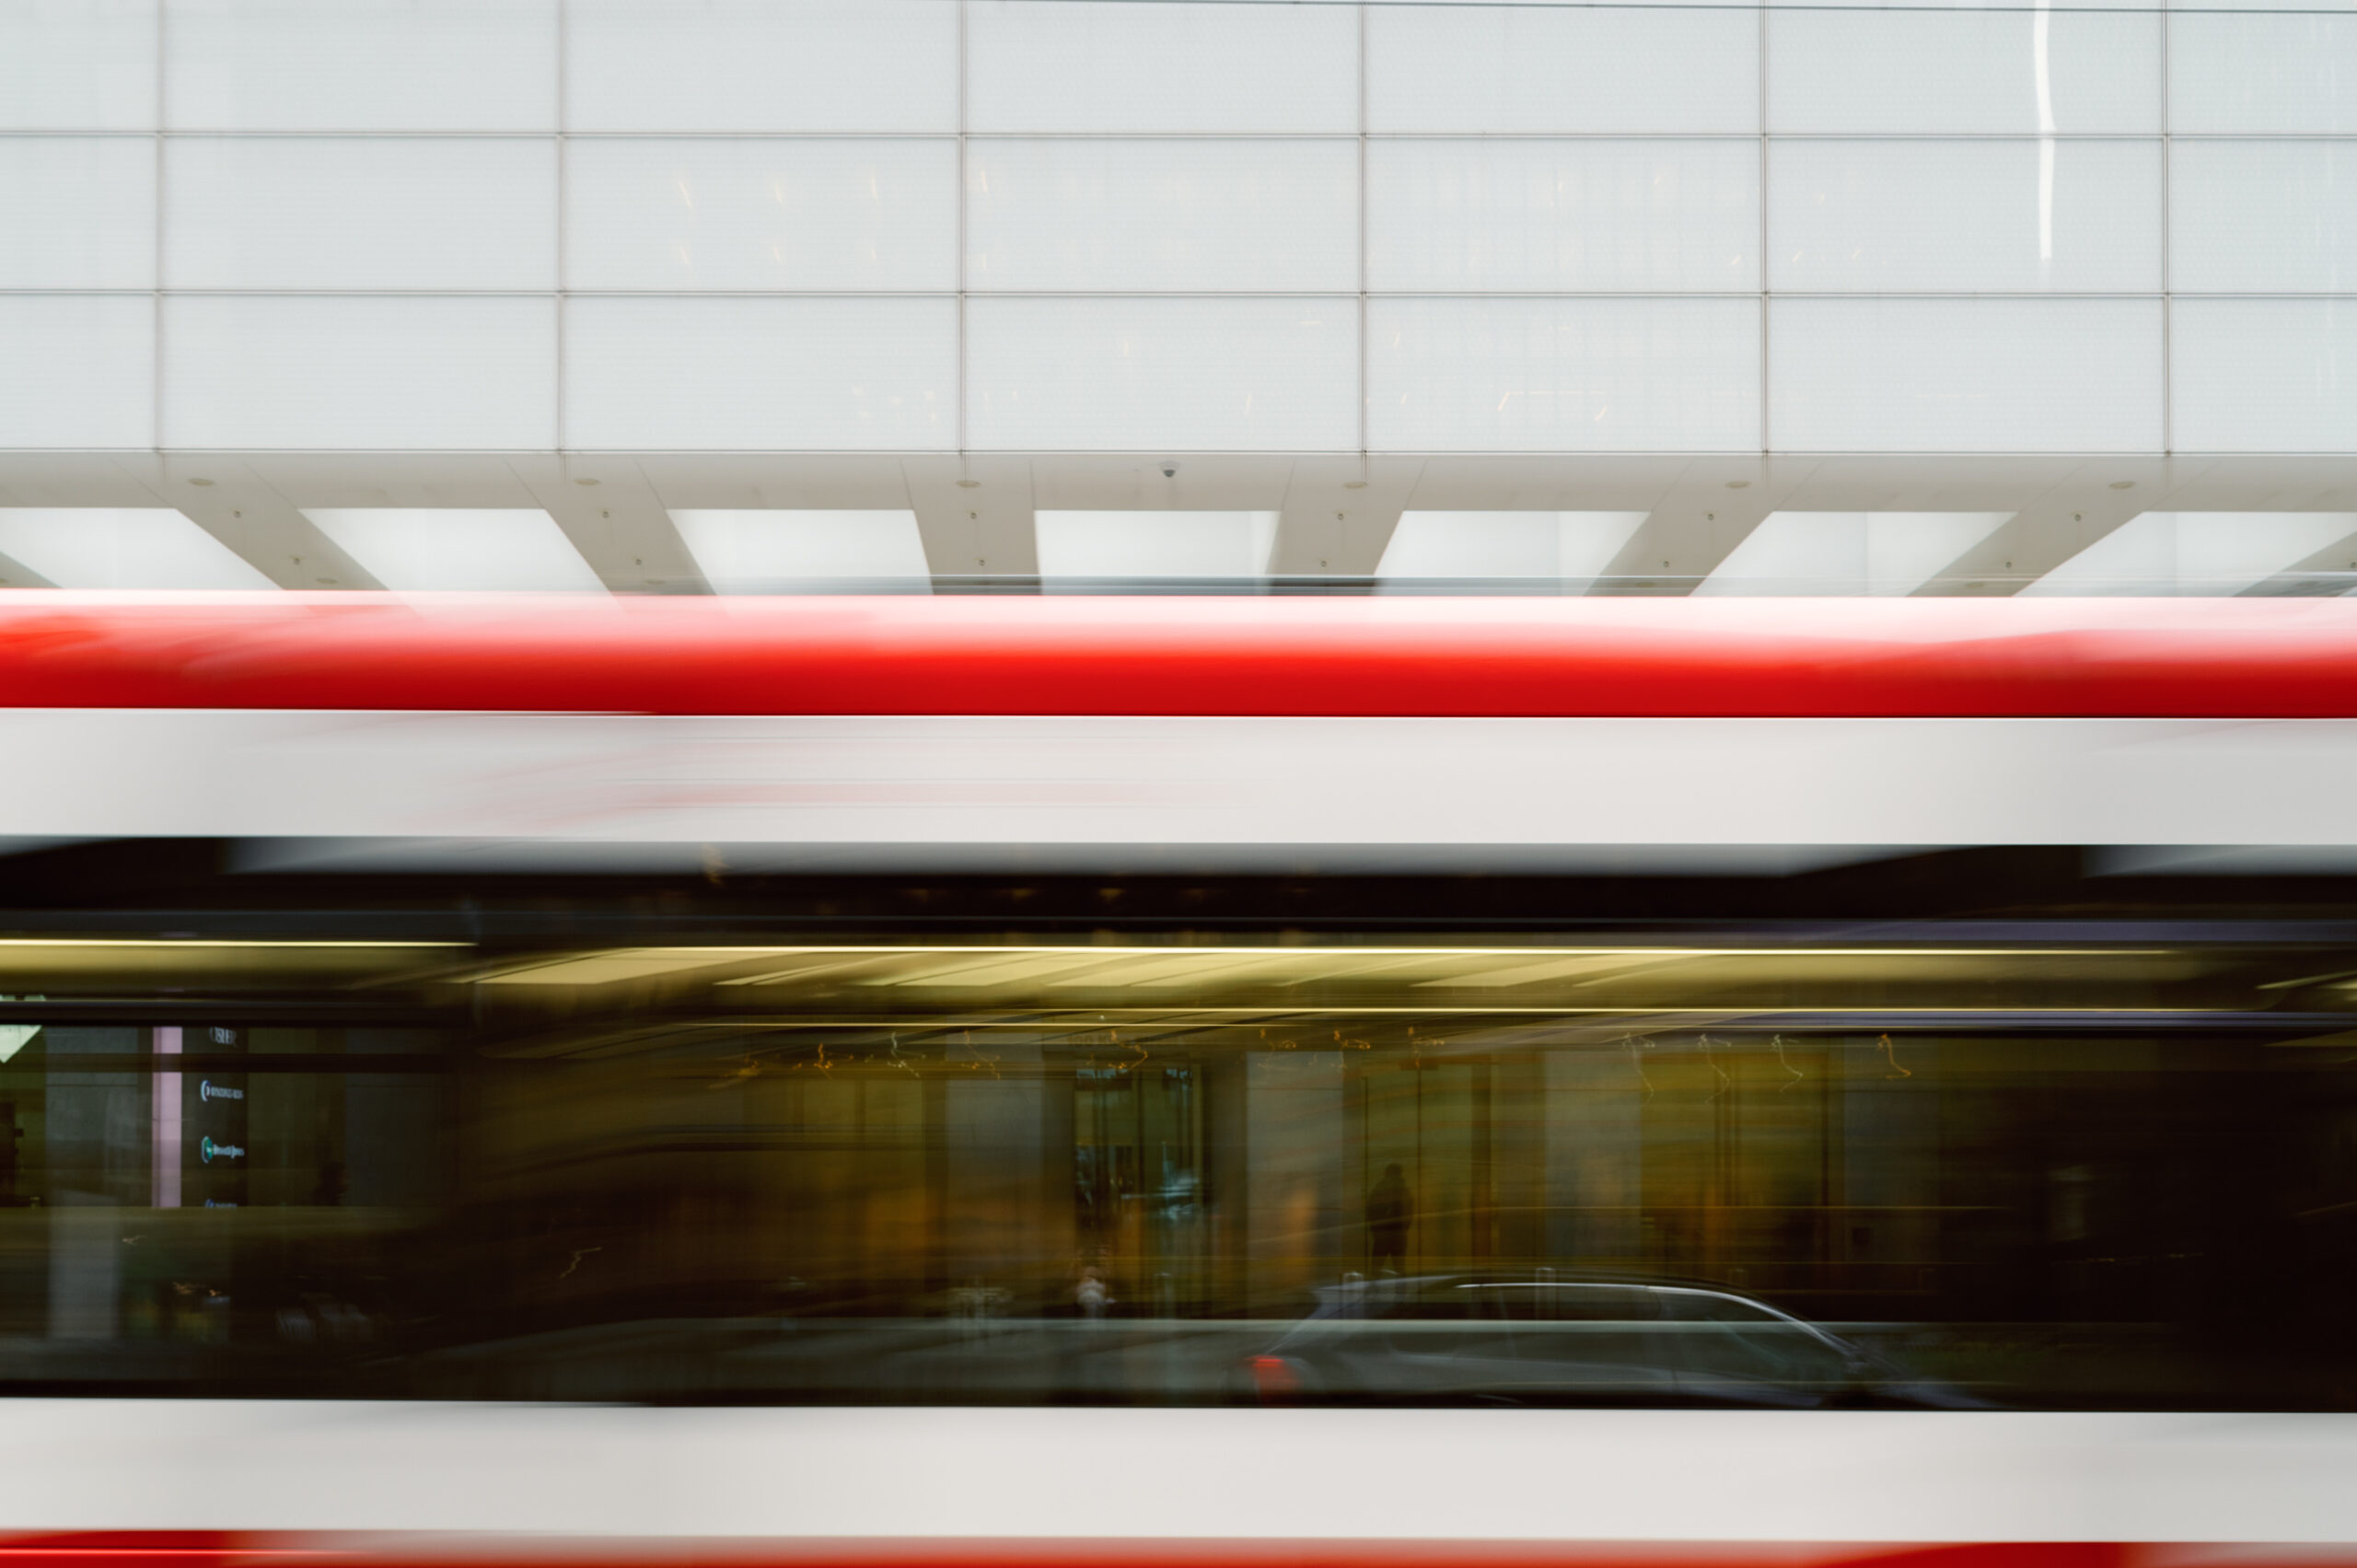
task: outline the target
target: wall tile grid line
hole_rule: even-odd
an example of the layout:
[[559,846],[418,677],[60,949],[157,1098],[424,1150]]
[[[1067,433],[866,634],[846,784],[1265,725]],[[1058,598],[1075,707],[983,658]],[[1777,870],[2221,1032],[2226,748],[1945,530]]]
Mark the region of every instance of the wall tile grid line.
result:
[[0,357],[46,369],[0,387],[0,448],[1700,452],[1782,451],[2357,451],[2357,14],[2199,11],[1057,4],[1048,0],[660,4],[648,0],[83,0],[0,12]]

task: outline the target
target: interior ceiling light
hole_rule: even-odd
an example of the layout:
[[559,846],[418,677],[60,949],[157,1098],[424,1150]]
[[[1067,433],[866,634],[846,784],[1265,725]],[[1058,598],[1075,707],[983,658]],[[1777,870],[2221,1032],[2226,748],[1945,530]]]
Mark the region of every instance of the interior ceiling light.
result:
[[714,967],[711,958],[691,954],[685,958],[656,949],[649,952],[598,954],[510,970],[482,977],[482,983],[505,985],[562,985],[601,984],[617,981],[648,979],[687,969]]
[[[1326,959],[1457,957],[1532,960],[1601,958],[1857,958],[2162,957],[2177,951],[2165,947],[1879,947],[1603,946],[1593,947],[1495,946],[1172,947],[1141,944],[1110,947],[1078,944],[811,944],[685,946],[555,952],[517,963],[510,973],[589,958],[712,964],[776,958],[826,958],[840,956],[893,956],[948,959],[1014,955],[1221,962],[1264,958]],[[58,939],[55,946],[380,947],[464,947],[457,942],[236,942],[183,943]],[[0,938],[0,948],[29,945],[26,939]]]
[[268,590],[276,584],[184,514],[173,508],[0,508],[0,549],[51,583],[65,588],[134,589]]
[[[683,977],[761,960],[789,960],[791,967],[717,978],[716,984],[732,988],[791,984],[847,969],[900,959],[903,966],[857,981],[873,988],[958,989],[1023,984],[1116,990],[1168,988],[1220,979],[1283,986],[1313,975],[1348,974],[1353,964],[1384,956],[1464,965],[1457,975],[1424,979],[1415,988],[1485,990],[1547,979],[1591,977],[1617,965],[1798,958],[1919,960],[1965,957],[2081,960],[2097,957],[2134,958],[2165,955],[2168,949],[1867,948],[1336,948],[1011,946],[914,947],[845,945],[838,947],[656,947],[550,954],[497,967],[475,977],[477,983],[499,986],[575,986]],[[1562,1006],[1554,1011],[1683,1013],[1687,1007]],[[1434,1004],[1445,1010],[1521,1014],[1531,1008]],[[1368,979],[1399,979],[1393,963]],[[1412,1014],[1430,1007],[1376,1008]]]
[[0,937],[0,951],[21,949],[137,949],[169,951],[185,949],[328,950],[356,949],[454,949],[472,947],[469,942],[443,940],[309,939],[203,939],[197,938]]
[[956,481],[958,487],[963,489],[971,489],[980,487],[981,481],[966,478]]
[[1726,482],[1724,487],[1733,490],[1738,490],[1749,487],[1751,481],[1739,479]]
[[1041,510],[1034,514],[1039,575],[1052,578],[1256,578],[1267,570],[1278,528],[1279,512],[1149,510],[1085,511]]
[[1643,525],[1648,514],[1515,511],[1411,511],[1403,512],[1376,568],[1378,578],[1536,578],[1582,582],[1599,575]]
[[2128,480],[2111,482],[2109,488],[2116,491],[2123,491],[2134,488],[2135,482]]
[[1725,557],[1695,591],[1700,595],[1859,594],[1902,597],[1923,585],[1969,548],[1990,536],[2013,515],[2006,513],[1822,513],[1773,511]]
[[590,477],[581,477],[575,480],[575,484],[584,487],[595,487],[600,482],[598,479]]
[[605,586],[547,513],[539,509],[377,508],[306,509],[303,514],[388,588],[408,592],[454,590],[602,592]]
[[210,487],[214,485],[215,482],[209,478],[194,477],[188,480],[190,484],[199,487]]
[[[1353,1016],[1419,1018],[1591,1018],[1602,1021],[1631,1017],[1663,1017],[1682,1031],[1700,1015],[1707,1015],[1714,1029],[1742,1027],[1742,1019],[1783,1020],[1795,1016],[1923,1019],[1928,1028],[1958,1017],[2009,1021],[2060,1017],[2129,1019],[2201,1016],[2239,1012],[2232,1006],[2179,1006],[2162,1009],[2070,1006],[2019,1008],[1812,1005],[1797,1008],[1784,1003],[1666,1006],[1538,1005],[1509,1006],[1436,1003],[1423,1005],[1351,1005]],[[844,1018],[759,1016],[682,1021],[682,1028],[795,1030],[906,1028],[939,1030],[1004,1029],[1036,1032],[1042,1027],[1039,1013],[1016,1021],[985,1013],[911,1012]],[[1051,1027],[1094,1032],[1084,1019],[1192,1020],[1201,1018],[1297,1019],[1302,1010],[1297,1003],[1216,1005],[1169,1004],[1131,1006],[1091,1002],[1064,1013],[1048,1013]],[[1749,1027],[1774,1028],[1772,1021]]]
[[669,514],[705,579],[720,592],[761,592],[795,582],[929,582],[930,568],[912,510],[681,510]]
[[1364,480],[1344,481],[1342,487],[1347,490],[1361,490],[1366,488],[1368,482]]

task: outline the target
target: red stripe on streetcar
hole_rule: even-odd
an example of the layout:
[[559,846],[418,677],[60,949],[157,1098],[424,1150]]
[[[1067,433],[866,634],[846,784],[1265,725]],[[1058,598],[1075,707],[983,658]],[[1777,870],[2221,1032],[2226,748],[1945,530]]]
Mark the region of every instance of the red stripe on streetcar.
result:
[[414,1533],[327,1535],[219,1532],[197,1547],[183,1534],[160,1532],[145,1544],[137,1532],[114,1532],[101,1538],[67,1536],[0,1539],[0,1563],[11,1568],[134,1568],[142,1562],[158,1568],[231,1568],[249,1561],[286,1568],[628,1568],[673,1563],[684,1568],[2345,1568],[2357,1563],[2357,1548],[2310,1545],[2284,1548],[2094,1542],[2001,1542],[1949,1544],[1369,1540],[1044,1540],[994,1539],[757,1540],[685,1537],[649,1539],[544,1538]]
[[1205,598],[578,598],[384,595],[95,596],[29,592],[0,596],[0,706],[640,712],[644,714],[1587,716],[2357,716],[2357,604],[2335,600],[1836,600]]

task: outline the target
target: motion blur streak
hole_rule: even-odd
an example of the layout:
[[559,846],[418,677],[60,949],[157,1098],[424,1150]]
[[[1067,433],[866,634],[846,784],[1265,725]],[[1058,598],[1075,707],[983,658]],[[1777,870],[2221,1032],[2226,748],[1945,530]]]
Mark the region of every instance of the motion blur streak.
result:
[[[1747,604],[1099,600],[559,604],[354,600],[0,602],[0,1386],[16,1392],[911,1406],[1151,1405],[1274,1420],[1400,1407],[1669,1411],[2357,1410],[2345,1307],[2357,1280],[2357,908],[2346,890],[2357,782],[2357,608],[2314,601],[1828,607],[1800,630]],[[2251,1539],[2242,1525],[2110,1527],[2105,1539]],[[1519,1534],[1590,1535],[1600,1526],[1547,1517]]]
[[[2357,845],[2357,720],[1764,718],[729,717],[609,714],[0,710],[0,747],[46,764],[0,772],[0,818],[29,838],[231,838],[253,868],[696,870],[714,859],[738,871],[792,866],[936,871],[993,867],[1452,870],[1522,868],[1742,869],[1746,862],[1805,865],[1812,849],[1976,845]],[[180,764],[168,772],[138,765],[158,750]]]
[[504,595],[21,595],[0,605],[0,702],[17,706],[454,709],[726,714],[1817,716],[2077,715],[2343,717],[2357,714],[2357,605],[2331,598],[1826,600],[985,598],[580,598]]
[[[358,1562],[503,1562],[554,1568],[679,1560],[729,1568],[998,1568],[1026,1560],[1055,1568],[1826,1568],[1895,1556],[1895,1543],[2068,1543],[2005,1562],[2025,1568],[2286,1568],[2352,1559],[2306,1545],[2357,1536],[2357,1500],[2340,1484],[2357,1451],[2348,1423],[2311,1418],[1987,1413],[1958,1419],[1895,1412],[1301,1411],[962,1410],[699,1410],[278,1401],[20,1401],[0,1415],[12,1461],[0,1498],[21,1529],[238,1532],[172,1539],[181,1549],[349,1551]],[[1184,1479],[1185,1485],[1096,1485],[1120,1477]],[[157,1481],[126,1489],[132,1466]],[[1959,1552],[1953,1568],[1990,1560]]]
[[1732,871],[1803,868],[1855,852],[1970,845],[2111,846],[2137,853],[2257,845],[2346,851],[2357,839],[2345,802],[2357,784],[2357,604],[2318,599],[1827,601],[1796,617],[1747,600],[992,599],[607,600],[351,596],[192,601],[182,595],[0,601],[0,747],[44,763],[0,773],[0,817],[18,841],[147,838],[237,840],[248,869],[637,872],[812,868],[928,872],[980,869]]
[[603,1539],[411,1536],[285,1536],[251,1532],[109,1532],[23,1537],[0,1545],[0,1563],[11,1568],[235,1568],[257,1562],[278,1568],[619,1568],[622,1564],[679,1564],[685,1568],[2337,1568],[2357,1560],[2357,1551],[2326,1548],[2091,1542],[2007,1542],[1886,1545],[1693,1543],[1629,1544],[1344,1541],[1175,1543],[1168,1540],[884,1542]]

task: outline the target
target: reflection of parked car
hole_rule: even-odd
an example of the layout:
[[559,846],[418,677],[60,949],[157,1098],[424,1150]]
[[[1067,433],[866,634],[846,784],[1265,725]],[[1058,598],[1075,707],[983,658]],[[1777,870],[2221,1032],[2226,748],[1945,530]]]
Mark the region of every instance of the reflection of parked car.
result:
[[1703,1403],[1797,1408],[1860,1402],[1969,1409],[1981,1403],[1956,1389],[1916,1378],[1887,1359],[1759,1302],[1708,1286],[1628,1281],[1439,1276],[1359,1282],[1318,1289],[1317,1309],[1246,1365],[1252,1391],[1262,1401],[1311,1400],[1660,1404]]

